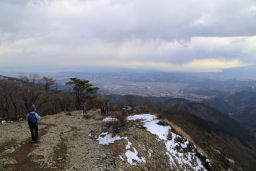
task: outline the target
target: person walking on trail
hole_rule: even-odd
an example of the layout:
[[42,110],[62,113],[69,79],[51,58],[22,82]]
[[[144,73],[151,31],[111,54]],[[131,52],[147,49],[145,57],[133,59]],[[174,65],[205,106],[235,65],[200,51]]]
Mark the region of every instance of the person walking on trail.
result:
[[104,107],[103,111],[104,109],[104,114],[106,114],[106,105],[105,103]]
[[35,105],[36,104],[32,104],[32,107],[34,111],[37,111]]
[[38,122],[40,119],[40,117],[38,113],[36,113],[36,108],[33,106],[32,105],[30,112],[27,114],[26,119],[28,122],[29,127],[30,129],[32,140],[32,141],[36,142],[38,139]]
[[109,110],[109,105],[107,103],[106,108],[106,114],[108,114]]
[[81,109],[84,113],[84,105],[82,103],[81,108]]
[[87,109],[85,103],[83,106],[83,114],[87,114]]
[[101,114],[105,113],[104,112],[104,108],[102,104],[101,106]]

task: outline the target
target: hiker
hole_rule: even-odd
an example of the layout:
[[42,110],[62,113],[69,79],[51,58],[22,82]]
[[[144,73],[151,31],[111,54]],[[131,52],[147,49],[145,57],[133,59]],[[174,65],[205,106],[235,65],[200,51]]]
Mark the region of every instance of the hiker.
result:
[[84,113],[84,105],[81,105],[81,109]]
[[36,113],[36,108],[33,106],[32,106],[29,113],[27,114],[26,119],[28,122],[29,127],[30,129],[32,140],[32,141],[36,142],[38,138],[38,122],[40,119],[40,117],[38,113]]
[[103,108],[104,114],[106,114],[106,103]]
[[105,113],[104,112],[104,108],[102,104],[101,106],[101,114]]
[[106,108],[106,112],[108,115],[109,109],[109,105],[107,103]]
[[83,114],[87,114],[87,109],[85,103],[83,106]]
[[32,107],[35,112],[37,111],[35,105],[36,104],[32,104]]

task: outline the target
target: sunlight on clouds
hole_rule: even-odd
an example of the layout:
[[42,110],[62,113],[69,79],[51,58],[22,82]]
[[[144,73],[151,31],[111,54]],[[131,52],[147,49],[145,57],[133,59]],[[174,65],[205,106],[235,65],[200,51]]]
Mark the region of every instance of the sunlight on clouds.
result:
[[220,71],[222,69],[228,68],[241,66],[245,66],[247,64],[245,64],[240,61],[236,59],[234,60],[216,59],[206,59],[198,60],[196,59],[184,65],[185,68],[197,69],[200,70],[200,69],[207,70],[218,70]]
[[82,62],[74,62],[60,63],[61,66],[69,66],[70,64],[73,66],[78,66],[85,65],[91,66],[89,65],[100,66],[116,67],[123,68],[134,68],[149,69],[153,69],[163,71],[183,71],[204,72],[219,72],[223,69],[228,68],[242,66],[247,66],[238,60],[229,60],[231,61],[226,60],[206,59],[203,60],[194,60],[185,64],[180,65],[164,62],[158,62],[146,61],[142,62],[138,61],[98,61],[97,62],[93,61]]

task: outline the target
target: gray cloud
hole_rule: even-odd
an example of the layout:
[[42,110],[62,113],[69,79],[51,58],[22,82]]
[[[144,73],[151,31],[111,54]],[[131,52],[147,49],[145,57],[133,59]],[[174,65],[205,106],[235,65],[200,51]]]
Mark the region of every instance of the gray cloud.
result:
[[254,55],[256,51],[256,21],[256,4],[255,0],[217,0],[213,1],[207,0],[160,0],[156,1],[150,0],[61,0],[18,0],[12,1],[2,0],[0,4],[0,66],[9,65],[24,65],[22,61],[27,61],[25,65],[67,65],[90,64],[90,65],[112,61],[109,65],[131,64],[153,62],[157,64],[168,63],[166,64],[186,67],[195,61],[212,59],[219,60],[217,68],[223,67],[220,63],[238,61],[235,65],[251,63],[256,63]]

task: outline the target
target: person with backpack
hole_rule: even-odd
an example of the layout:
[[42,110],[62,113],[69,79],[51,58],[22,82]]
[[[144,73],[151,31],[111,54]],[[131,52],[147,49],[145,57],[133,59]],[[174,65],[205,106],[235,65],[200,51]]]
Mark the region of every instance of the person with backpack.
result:
[[87,114],[87,109],[85,103],[83,106],[83,114]]
[[38,113],[36,113],[36,111],[35,107],[32,106],[32,107],[29,113],[27,114],[26,119],[28,122],[29,127],[30,129],[32,140],[32,141],[36,142],[38,138],[38,122],[40,119],[40,117]]

